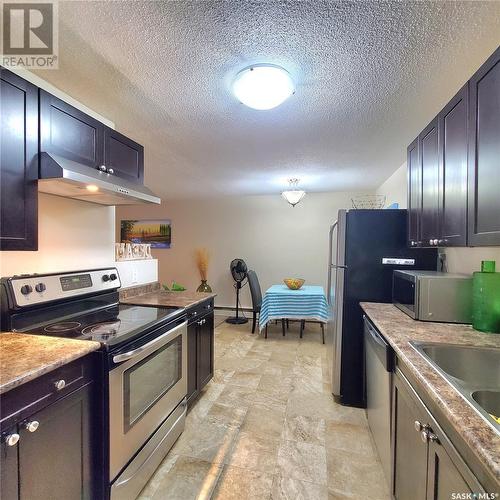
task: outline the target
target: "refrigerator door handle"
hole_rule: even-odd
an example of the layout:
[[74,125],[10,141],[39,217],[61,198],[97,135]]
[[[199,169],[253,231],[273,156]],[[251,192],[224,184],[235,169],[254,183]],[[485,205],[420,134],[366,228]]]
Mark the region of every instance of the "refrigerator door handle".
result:
[[331,273],[333,264],[332,260],[333,244],[333,236],[334,232],[337,227],[338,222],[337,221],[330,227],[329,234],[329,251],[328,262],[327,285],[327,303],[330,304],[331,300],[331,290],[332,280]]

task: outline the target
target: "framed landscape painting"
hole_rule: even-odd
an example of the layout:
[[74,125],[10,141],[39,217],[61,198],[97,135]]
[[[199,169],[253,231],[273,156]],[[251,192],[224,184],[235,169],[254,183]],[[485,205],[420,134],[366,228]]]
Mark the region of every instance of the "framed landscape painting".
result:
[[166,220],[121,220],[121,243],[125,242],[151,244],[151,248],[162,249],[167,249],[171,247],[171,220],[164,219]]

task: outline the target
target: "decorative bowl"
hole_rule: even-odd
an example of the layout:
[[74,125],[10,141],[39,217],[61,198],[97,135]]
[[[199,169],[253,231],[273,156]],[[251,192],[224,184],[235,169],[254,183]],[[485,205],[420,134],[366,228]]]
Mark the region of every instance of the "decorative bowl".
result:
[[293,290],[297,290],[301,288],[305,282],[305,280],[300,278],[288,278],[283,280],[289,289]]

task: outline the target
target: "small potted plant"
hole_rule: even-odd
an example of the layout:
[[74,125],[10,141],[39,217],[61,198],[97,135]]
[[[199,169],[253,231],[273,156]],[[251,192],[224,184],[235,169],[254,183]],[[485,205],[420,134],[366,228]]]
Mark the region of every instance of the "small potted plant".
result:
[[207,280],[208,266],[210,258],[209,251],[205,248],[197,248],[196,251],[196,264],[200,273],[201,283],[197,289],[197,292],[212,292],[212,288],[208,285]]

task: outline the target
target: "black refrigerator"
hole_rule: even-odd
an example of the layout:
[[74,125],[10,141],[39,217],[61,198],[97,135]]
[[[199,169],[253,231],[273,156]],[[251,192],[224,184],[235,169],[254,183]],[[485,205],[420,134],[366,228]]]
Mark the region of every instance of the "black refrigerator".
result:
[[436,270],[438,262],[437,249],[407,248],[407,211],[387,209],[383,210],[357,210],[339,210],[336,222],[330,227],[327,296],[329,308],[329,320],[326,331],[328,360],[331,373],[332,392],[336,400],[342,404],[352,406],[365,407],[364,371],[363,314],[359,302],[373,302],[388,303],[392,302],[392,274],[394,269]]

